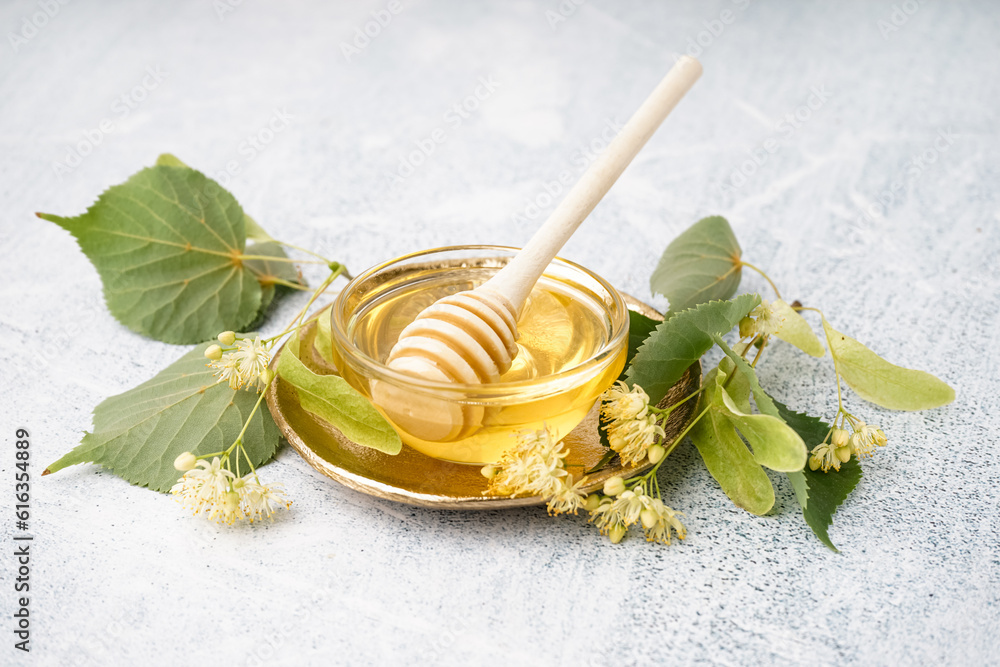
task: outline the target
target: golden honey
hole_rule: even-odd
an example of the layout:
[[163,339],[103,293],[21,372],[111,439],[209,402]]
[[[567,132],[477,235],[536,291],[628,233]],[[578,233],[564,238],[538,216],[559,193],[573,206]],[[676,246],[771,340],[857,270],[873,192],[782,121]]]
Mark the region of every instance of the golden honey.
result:
[[[518,321],[518,352],[511,367],[496,384],[421,386],[411,388],[441,400],[481,406],[482,417],[470,435],[448,442],[424,441],[394,424],[404,443],[429,456],[454,462],[483,464],[497,461],[519,432],[547,428],[559,439],[583,420],[601,393],[615,381],[625,363],[627,330],[621,332],[620,314],[609,313],[609,299],[595,294],[594,287],[575,280],[571,272],[544,275],[532,290]],[[345,359],[337,350],[338,364],[346,381],[370,398],[371,375],[384,363],[402,331],[423,310],[444,296],[477,287],[497,271],[495,267],[419,265],[384,276],[362,297],[356,298],[345,310],[344,331],[351,354]],[[351,363],[353,356],[365,363]]]

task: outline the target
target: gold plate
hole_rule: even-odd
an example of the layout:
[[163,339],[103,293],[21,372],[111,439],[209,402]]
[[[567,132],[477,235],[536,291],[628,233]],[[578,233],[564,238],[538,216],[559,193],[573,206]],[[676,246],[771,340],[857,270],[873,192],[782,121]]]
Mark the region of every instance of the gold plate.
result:
[[[487,488],[487,481],[480,473],[480,466],[452,463],[431,458],[405,445],[399,454],[392,456],[352,443],[333,426],[316,418],[301,407],[293,387],[277,378],[265,397],[271,413],[284,436],[295,450],[316,470],[349,488],[377,497],[414,505],[442,509],[492,509],[541,505],[544,501],[539,496],[514,498],[483,495]],[[596,404],[582,423],[564,438],[570,452],[566,463],[589,469],[598,463],[606,451],[598,436],[598,413]],[[316,327],[314,322],[301,331],[301,354],[303,363],[316,372],[329,374],[337,371],[313,350]],[[701,386],[701,365],[696,361],[669,391],[660,406],[672,405]],[[606,480],[614,476],[631,477],[649,470],[649,462],[634,468],[621,466],[619,461],[589,476],[588,492],[601,488]],[[673,412],[663,425],[666,434],[663,441],[671,442],[694,418],[696,401],[689,401]],[[623,293],[629,309],[661,321],[662,315],[649,306]],[[274,369],[281,352],[279,348],[271,362]]]

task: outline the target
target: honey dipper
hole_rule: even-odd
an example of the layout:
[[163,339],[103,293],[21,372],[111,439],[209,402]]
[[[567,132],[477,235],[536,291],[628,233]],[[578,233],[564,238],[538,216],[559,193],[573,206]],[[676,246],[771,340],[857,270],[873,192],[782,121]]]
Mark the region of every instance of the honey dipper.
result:
[[[385,362],[390,369],[427,380],[471,385],[495,383],[510,368],[517,351],[517,320],[530,292],[551,261],[701,74],[703,68],[696,59],[682,55],[602,154],[593,163],[531,239],[506,266],[478,288],[444,297],[421,312],[414,321],[404,328]],[[482,408],[413,392],[383,381],[372,381],[372,400],[403,430],[424,440],[444,443],[469,436],[482,422]]]

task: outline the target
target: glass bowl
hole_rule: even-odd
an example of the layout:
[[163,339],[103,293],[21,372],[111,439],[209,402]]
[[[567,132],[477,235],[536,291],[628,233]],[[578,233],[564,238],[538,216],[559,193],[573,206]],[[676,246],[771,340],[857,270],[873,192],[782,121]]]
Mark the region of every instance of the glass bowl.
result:
[[[519,351],[513,366],[498,383],[474,385],[434,381],[412,376],[387,367],[384,363],[401,330],[423,310],[444,295],[475,288],[490,278],[519,251],[515,248],[496,246],[459,246],[420,251],[380,264],[355,277],[338,295],[331,312],[333,357],[344,380],[371,400],[373,383],[388,383],[395,391],[418,395],[422,404],[462,410],[473,426],[456,439],[442,442],[423,439],[412,432],[429,433],[428,424],[396,423],[382,406],[374,404],[398,431],[404,443],[428,456],[452,462],[483,465],[496,462],[520,433],[545,428],[561,439],[582,421],[601,394],[616,381],[626,361],[629,319],[627,306],[621,295],[607,281],[575,263],[557,258],[551,263],[535,287],[519,318]],[[433,409],[415,417],[429,419],[443,412]]]

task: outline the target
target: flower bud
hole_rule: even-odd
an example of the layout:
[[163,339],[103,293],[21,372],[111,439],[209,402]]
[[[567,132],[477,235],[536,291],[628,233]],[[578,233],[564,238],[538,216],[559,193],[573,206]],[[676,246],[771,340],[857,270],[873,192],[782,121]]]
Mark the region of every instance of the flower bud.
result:
[[600,505],[601,499],[600,495],[596,493],[592,493],[585,498],[583,507],[586,511],[591,512],[597,509]]
[[666,450],[661,444],[656,444],[648,447],[647,454],[649,461],[653,464],[657,464],[666,456]]
[[610,496],[618,496],[626,490],[625,483],[621,477],[616,476],[607,480],[604,485],[603,490],[604,494]]
[[174,466],[176,470],[186,472],[194,469],[197,465],[197,458],[190,452],[184,452],[175,459]]
[[656,524],[659,518],[657,513],[651,509],[644,509],[640,514],[640,519],[643,526],[646,530],[653,528]]
[[625,526],[619,524],[610,529],[608,536],[612,543],[615,544],[619,543],[625,535],[627,530]]
[[218,344],[213,344],[206,348],[204,355],[207,359],[215,361],[221,359],[223,353],[221,348]]
[[810,470],[815,471],[821,467],[822,461],[821,457],[815,455],[811,455],[808,462]]
[[835,453],[838,459],[843,463],[845,463],[849,461],[851,457],[851,448],[845,445],[836,449]]
[[745,317],[740,320],[739,325],[739,334],[741,338],[745,338],[749,336],[753,331],[754,319],[749,317]]
[[846,429],[834,428],[831,433],[831,443],[838,448],[843,447],[848,444],[849,434]]
[[259,380],[262,386],[266,387],[270,384],[274,377],[274,372],[269,367],[260,373]]
[[497,470],[495,466],[491,464],[489,464],[481,468],[481,473],[485,478],[490,479],[494,477],[497,473]]
[[242,488],[246,485],[246,481],[242,478],[238,478],[232,481],[232,488],[237,491]]
[[218,339],[221,344],[228,346],[234,344],[236,337],[235,333],[232,331],[226,331],[218,335]]

